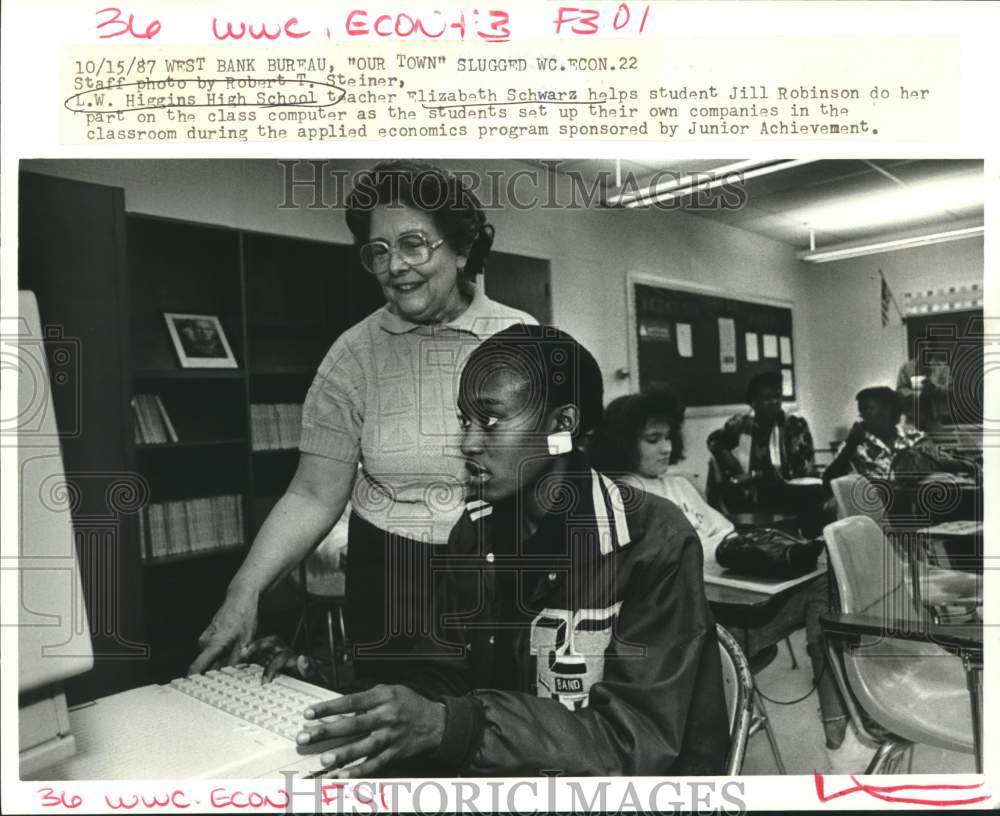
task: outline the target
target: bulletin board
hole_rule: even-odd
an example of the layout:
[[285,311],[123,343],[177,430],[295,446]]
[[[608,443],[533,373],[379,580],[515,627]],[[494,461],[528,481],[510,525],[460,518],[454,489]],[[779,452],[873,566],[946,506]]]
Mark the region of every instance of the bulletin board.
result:
[[633,380],[641,390],[657,383],[669,385],[688,408],[732,407],[745,404],[746,385],[755,374],[777,370],[782,375],[782,397],[785,402],[796,401],[795,355],[791,304],[785,302],[733,295],[720,291],[689,288],[651,277],[629,274],[628,281],[630,352]]

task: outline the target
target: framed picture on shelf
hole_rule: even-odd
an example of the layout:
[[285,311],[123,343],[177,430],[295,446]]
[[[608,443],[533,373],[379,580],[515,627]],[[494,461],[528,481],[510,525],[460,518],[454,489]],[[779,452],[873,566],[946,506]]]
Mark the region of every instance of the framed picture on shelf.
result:
[[237,368],[238,366],[218,316],[198,314],[163,313],[180,365],[184,368]]

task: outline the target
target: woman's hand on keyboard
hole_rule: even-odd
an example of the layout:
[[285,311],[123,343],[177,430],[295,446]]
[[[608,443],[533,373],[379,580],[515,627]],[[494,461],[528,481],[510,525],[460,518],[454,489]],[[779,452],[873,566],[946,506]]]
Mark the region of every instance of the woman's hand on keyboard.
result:
[[[299,744],[315,743],[330,739],[349,739],[344,744],[324,753],[320,759],[325,768],[336,771],[332,775],[341,778],[365,778],[392,761],[431,751],[440,745],[445,729],[445,709],[443,704],[430,701],[407,687],[396,685],[379,685],[369,690],[313,705],[306,713],[306,721],[345,714],[330,722],[323,722],[299,734]],[[350,768],[343,767],[364,756],[368,759]]]
[[216,668],[221,665],[234,665],[242,659],[240,652],[252,640],[257,624],[258,596],[254,593],[230,593],[198,640],[198,644],[202,651],[188,670],[188,674],[199,674],[211,668]]
[[240,654],[242,660],[263,665],[262,683],[269,683],[282,671],[297,675],[303,680],[322,683],[326,681],[309,656],[295,653],[277,634],[255,640],[244,647]]

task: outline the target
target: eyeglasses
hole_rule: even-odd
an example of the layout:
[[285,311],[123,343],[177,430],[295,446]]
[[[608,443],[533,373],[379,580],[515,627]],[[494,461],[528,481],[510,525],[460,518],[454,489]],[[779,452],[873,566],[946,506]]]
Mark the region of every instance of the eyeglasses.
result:
[[446,241],[445,237],[431,243],[422,233],[407,233],[397,239],[394,246],[383,240],[372,241],[361,246],[360,251],[361,262],[367,271],[376,275],[384,274],[389,269],[393,254],[397,253],[407,265],[416,267],[427,263],[431,258],[433,253]]

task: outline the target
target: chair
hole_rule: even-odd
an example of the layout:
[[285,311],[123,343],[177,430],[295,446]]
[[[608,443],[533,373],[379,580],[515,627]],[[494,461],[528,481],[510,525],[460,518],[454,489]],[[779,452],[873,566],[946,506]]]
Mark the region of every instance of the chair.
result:
[[752,480],[738,485],[731,483],[724,475],[724,470],[715,454],[710,454],[705,488],[706,500],[711,506],[727,516],[736,513],[751,512],[755,506],[756,485]]
[[330,651],[331,682],[337,687],[337,640],[346,649],[347,640],[344,615],[345,595],[345,574],[343,570],[343,561],[346,548],[348,523],[350,512],[349,506],[330,532],[290,575],[291,580],[298,584],[302,592],[302,611],[292,641],[293,648],[303,635],[306,649],[311,645],[310,612],[312,607],[319,606],[325,610],[327,643]]
[[[935,566],[929,563],[926,540],[918,534],[907,531],[895,531],[889,548],[906,549],[909,566],[908,572],[915,598],[929,609],[937,621],[975,618],[981,601],[980,578],[975,574]],[[890,488],[884,482],[873,482],[858,474],[849,474],[831,481],[831,486],[837,506],[839,519],[862,516],[872,519],[882,530],[887,526],[886,515],[892,497]]]
[[710,456],[707,466],[707,472],[705,492],[706,500],[710,506],[725,514],[727,510],[725,503],[722,496],[722,479],[720,467],[714,456]]
[[884,483],[873,483],[860,474],[849,474],[832,480],[830,484],[836,504],[838,520],[854,516],[866,516],[880,525],[884,523],[888,506],[892,499],[891,492]]
[[[855,727],[863,737],[879,746],[865,773],[897,772],[905,758],[912,760],[912,745],[919,743],[976,755],[977,771],[981,769],[982,629],[975,626],[937,626],[927,621],[927,612],[913,597],[908,569],[891,546],[886,546],[879,526],[869,517],[857,516],[836,521],[824,529],[830,561],[837,579],[837,597],[841,612],[821,616],[830,664]],[[862,712],[875,723],[873,728],[863,717]]]
[[[748,707],[748,721],[745,741],[760,731],[765,732],[778,773],[784,775],[786,771],[776,737],[772,729],[763,697],[757,689],[754,679],[757,673],[771,663],[778,653],[777,644],[773,644],[757,654],[751,659],[746,658],[746,653],[736,637],[721,624],[717,624],[719,633],[720,648],[727,648],[726,644],[730,644],[739,651],[741,664],[746,670],[745,684],[746,700],[739,705]],[[727,678],[727,707],[729,703],[729,686],[734,682]],[[728,658],[724,658],[723,663],[725,676]],[[740,749],[745,753],[745,745]],[[734,716],[730,709],[730,717]]]
[[738,775],[741,770],[752,725],[754,702],[754,683],[749,664],[735,638],[722,626],[717,624],[724,689],[729,723],[730,743],[725,772],[727,776]]

